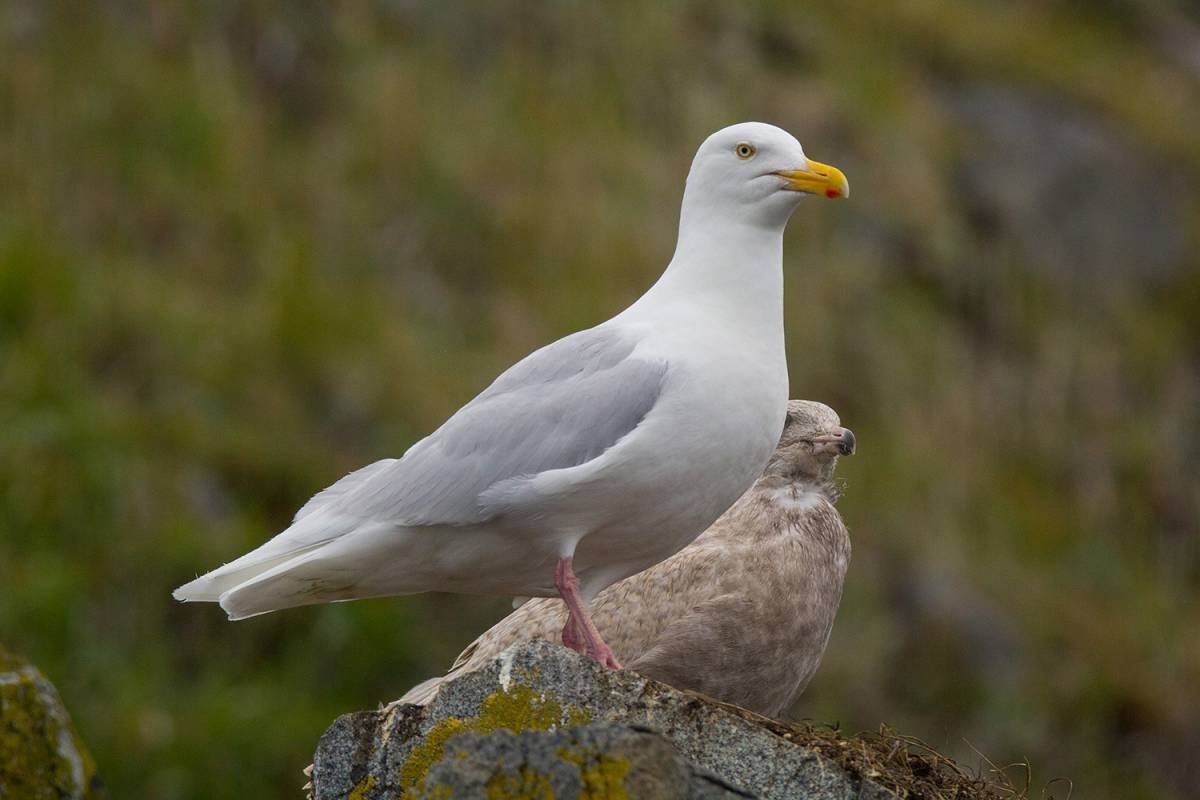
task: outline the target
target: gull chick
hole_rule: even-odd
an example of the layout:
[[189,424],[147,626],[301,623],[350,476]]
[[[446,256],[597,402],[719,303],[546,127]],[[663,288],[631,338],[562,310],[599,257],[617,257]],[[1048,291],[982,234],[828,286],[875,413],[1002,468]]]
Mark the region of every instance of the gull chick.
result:
[[[692,544],[668,559],[599,593],[590,617],[618,657],[634,671],[677,687],[695,690],[768,716],[777,717],[798,697],[816,671],[831,632],[851,551],[847,530],[834,506],[838,493],[833,476],[838,457],[855,451],[855,438],[830,407],[813,401],[790,401],[783,435],[762,476],[732,507]],[[534,638],[552,639],[567,615],[560,600],[540,598],[529,601],[475,640],[459,657],[446,676],[427,680],[396,702],[425,705],[433,700],[444,681],[483,667],[510,646]]]
[[635,303],[612,319],[537,350],[499,376],[489,387],[398,459],[380,460],[344,477],[305,504],[284,531],[249,553],[182,586],[173,593],[178,600],[219,602],[232,620],[312,603],[437,591],[562,598],[568,610],[563,642],[612,668],[620,665],[588,617],[587,604],[603,589],[664,559],[686,546],[731,505],[762,471],[776,443],[786,414],[788,380],[783,335],[782,247],[785,224],[805,196],[845,197],[847,181],[840,171],[809,159],[790,133],[763,123],[741,123],[711,134],[695,155],[684,190],[676,251],[661,278]]

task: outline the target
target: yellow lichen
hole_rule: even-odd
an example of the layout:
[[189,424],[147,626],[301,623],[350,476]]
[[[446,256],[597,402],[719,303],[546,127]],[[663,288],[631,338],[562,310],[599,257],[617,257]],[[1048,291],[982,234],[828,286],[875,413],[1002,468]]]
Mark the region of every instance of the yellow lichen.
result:
[[405,798],[418,797],[424,792],[426,776],[431,767],[442,759],[446,745],[452,739],[469,731],[487,735],[502,728],[517,732],[524,730],[552,730],[563,725],[573,726],[591,722],[591,715],[585,710],[571,706],[565,707],[554,698],[519,684],[513,684],[509,689],[495,692],[487,696],[481,705],[479,716],[471,719],[449,718],[435,725],[426,733],[422,742],[414,748],[400,770],[399,779]]
[[509,774],[497,774],[487,784],[487,800],[554,800],[554,793],[548,777],[533,771],[523,766],[519,772],[519,777]]
[[400,785],[407,791],[422,784],[430,768],[441,760],[445,745],[450,739],[464,732],[468,728],[461,719],[449,718],[432,727],[425,735],[423,741],[414,748],[399,771]]
[[[582,784],[579,800],[629,800],[625,779],[631,767],[627,758],[608,755],[595,748],[569,747],[558,750],[557,756],[577,767]],[[493,776],[487,784],[487,800],[554,800],[555,796],[550,777],[524,766],[520,768],[518,774],[504,773]]]
[[481,727],[473,728],[479,732],[486,733],[503,728],[515,731],[530,729],[543,730],[552,730],[562,725],[574,726],[591,722],[591,714],[575,706],[564,707],[554,698],[521,685],[514,685],[509,690],[492,693],[483,702],[478,722]]
[[625,779],[631,767],[627,758],[607,755],[595,748],[562,748],[557,754],[560,758],[576,765],[579,769],[583,787],[580,798],[594,800],[628,800]]
[[375,786],[376,780],[373,775],[368,775],[364,780],[360,781],[348,795],[347,800],[365,800],[366,794]]

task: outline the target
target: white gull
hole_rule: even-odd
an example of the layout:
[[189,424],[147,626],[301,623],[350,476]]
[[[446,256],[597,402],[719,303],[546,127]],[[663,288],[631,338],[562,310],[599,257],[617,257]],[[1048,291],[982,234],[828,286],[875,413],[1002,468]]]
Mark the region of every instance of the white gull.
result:
[[784,422],[788,385],[783,335],[782,248],[784,226],[804,195],[843,197],[849,188],[839,170],[808,159],[792,135],[764,123],[742,123],[715,132],[698,149],[685,186],[676,252],[661,278],[633,305],[608,321],[539,349],[503,373],[482,393],[398,459],[383,459],[351,473],[310,499],[284,531],[253,551],[178,588],[176,600],[219,602],[232,620],[313,603],[437,591],[562,597],[569,611],[563,642],[609,666],[620,666],[586,614],[587,604],[605,587],[673,555],[700,534],[756,479],[773,451]]

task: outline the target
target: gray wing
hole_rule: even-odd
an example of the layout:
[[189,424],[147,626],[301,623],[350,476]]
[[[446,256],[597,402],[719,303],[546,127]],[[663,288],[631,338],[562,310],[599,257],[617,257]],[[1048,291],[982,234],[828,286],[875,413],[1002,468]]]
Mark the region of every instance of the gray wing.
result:
[[397,459],[382,459],[359,469],[348,474],[329,487],[316,494],[297,511],[293,519],[294,523],[318,509],[329,505],[365,482],[371,477],[392,464],[396,463]]
[[632,355],[638,340],[612,328],[595,328],[568,336],[537,351],[514,365],[431,435],[414,445],[401,459],[369,473],[363,481],[329,498],[335,510],[358,517],[389,520],[401,525],[465,525],[483,522],[497,514],[479,500],[487,489],[502,481],[580,465],[600,456],[636,427],[658,401],[668,364]]

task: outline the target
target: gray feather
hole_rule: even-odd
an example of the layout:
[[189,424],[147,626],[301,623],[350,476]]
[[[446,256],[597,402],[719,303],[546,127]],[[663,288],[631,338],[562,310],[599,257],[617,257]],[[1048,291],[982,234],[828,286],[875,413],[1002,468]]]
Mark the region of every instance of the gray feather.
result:
[[347,474],[329,487],[316,494],[299,509],[293,519],[294,523],[319,508],[330,504],[340,497],[351,491],[379,472],[398,460],[389,458],[380,460]]
[[576,333],[539,350],[509,369],[433,434],[413,446],[403,458],[377,470],[345,492],[331,498],[334,509],[349,515],[387,521],[404,526],[477,524],[497,516],[503,509],[488,506],[480,497],[488,489],[501,482],[580,465],[595,459],[636,428],[658,401],[667,364],[633,356],[636,341],[611,329],[596,328]]

